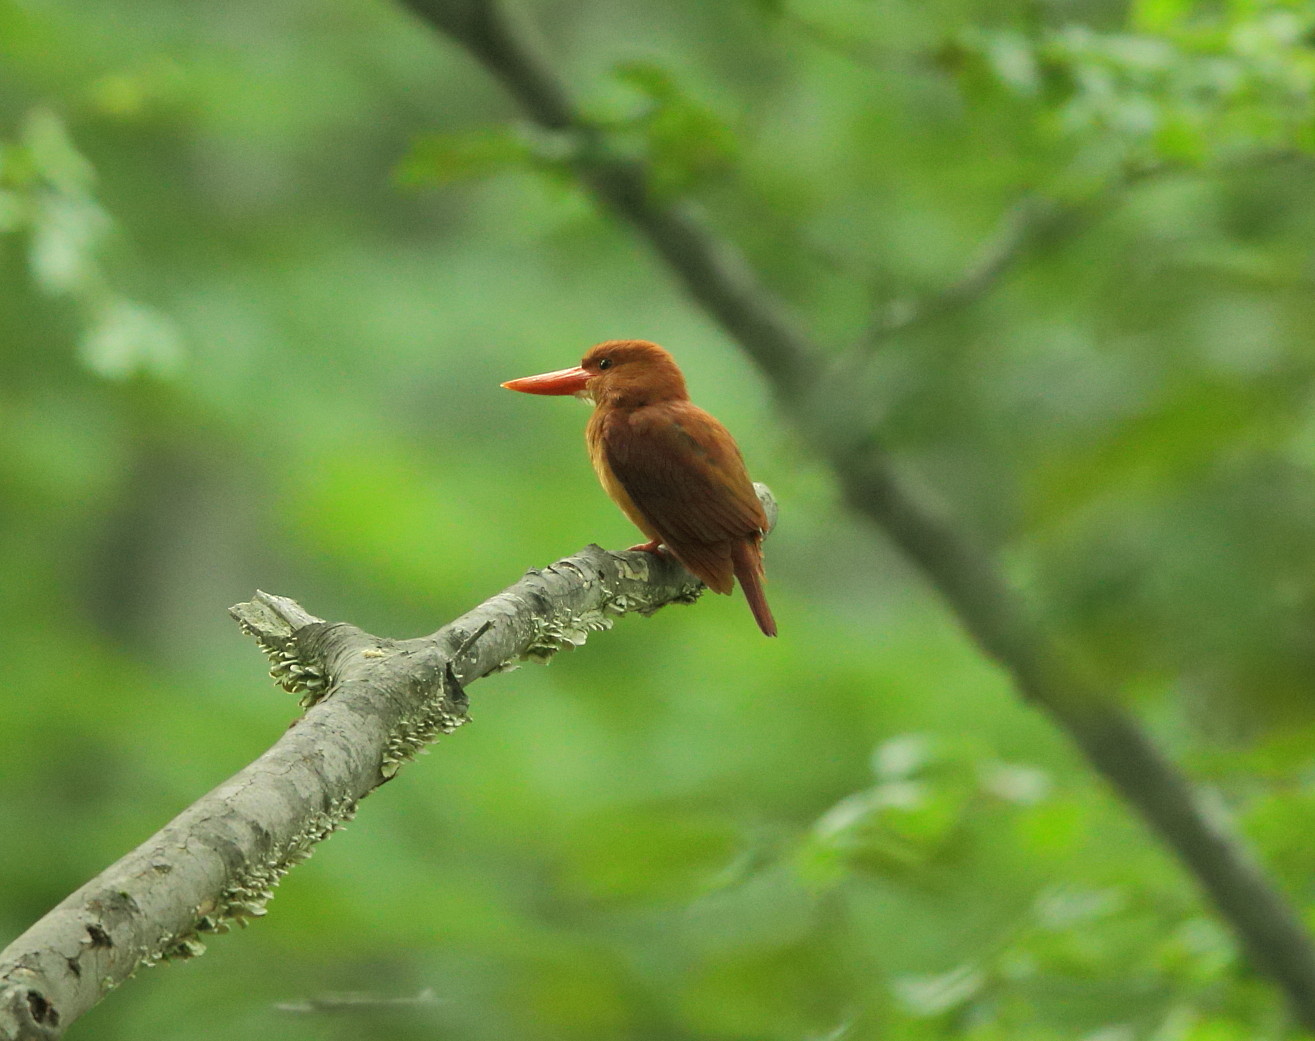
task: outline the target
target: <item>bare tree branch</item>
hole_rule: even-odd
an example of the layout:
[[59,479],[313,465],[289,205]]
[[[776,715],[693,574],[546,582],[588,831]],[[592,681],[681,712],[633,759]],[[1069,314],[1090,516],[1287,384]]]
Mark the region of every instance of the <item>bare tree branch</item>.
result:
[[870,349],[890,337],[933,319],[967,306],[984,296],[1022,259],[1030,248],[1051,235],[1066,222],[1076,222],[1076,207],[1069,209],[1042,198],[1027,196],[1009,208],[957,278],[940,290],[923,297],[908,297],[887,302],[880,306],[858,340],[858,349]]
[[[1297,912],[1264,872],[1244,841],[1217,811],[1208,810],[1186,778],[1160,753],[1146,733],[1120,707],[1117,695],[1092,683],[1043,623],[1033,606],[1007,581],[993,558],[900,474],[880,446],[844,425],[844,417],[865,415],[865,402],[845,399],[846,386],[827,385],[826,408],[813,403],[818,373],[826,369],[823,353],[810,342],[786,307],[760,282],[739,251],[709,229],[689,205],[661,201],[649,190],[650,173],[641,162],[620,157],[609,148],[605,133],[580,116],[563,81],[496,0],[403,0],[409,7],[468,50],[517,99],[529,117],[546,130],[574,138],[576,173],[602,206],[631,224],[667,262],[673,275],[761,367],[798,426],[835,469],[853,509],[877,523],[925,572],[981,647],[1010,674],[1020,694],[1047,712],[1195,878],[1259,967],[1282,988],[1297,1018],[1315,1031],[1315,950]],[[986,277],[1001,266],[999,261],[983,265]]]
[[986,297],[1018,266],[1061,239],[1078,236],[1116,208],[1134,189],[1151,180],[1173,174],[1208,173],[1227,175],[1279,166],[1310,165],[1311,155],[1288,149],[1269,149],[1217,162],[1207,169],[1196,169],[1184,164],[1165,161],[1129,163],[1103,185],[1081,198],[1061,200],[1033,194],[1020,199],[1001,216],[991,234],[984,240],[959,275],[944,286],[921,297],[913,296],[880,303],[854,345],[856,354],[867,353],[898,334],[964,309]]
[[[229,612],[272,658],[271,674],[288,690],[301,692],[308,710],[257,760],[193,804],[154,836],[75,892],[0,952],[0,1040],[51,1041],[139,968],[167,959],[190,958],[204,951],[204,937],[261,916],[278,880],[356,812],[356,806],[429,742],[467,722],[465,686],[520,659],[545,660],[561,648],[582,645],[590,633],[611,627],[614,617],[696,599],[704,587],[670,557],[640,552],[613,553],[591,545],[578,554],[536,571],[428,637],[398,641],[376,637],[346,623],[326,623],[285,598],[262,593]],[[757,486],[772,526],[777,505],[766,487]]]
[[1061,238],[1079,235],[1104,215],[1109,214],[1128,193],[1149,179],[1185,168],[1165,162],[1128,164],[1108,181],[1081,198],[1060,200],[1037,194],[1025,196],[1006,211],[957,277],[941,288],[926,295],[890,301],[879,307],[857,340],[856,349],[861,352],[872,349],[897,334],[972,305],[995,289],[1005,277],[1034,253]]

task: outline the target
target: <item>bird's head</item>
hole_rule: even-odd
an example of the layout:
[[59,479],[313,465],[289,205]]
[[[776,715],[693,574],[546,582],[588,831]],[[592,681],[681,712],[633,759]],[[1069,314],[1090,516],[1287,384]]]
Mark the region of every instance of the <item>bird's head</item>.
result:
[[547,395],[574,395],[601,405],[633,407],[663,401],[688,399],[684,378],[671,355],[657,344],[641,340],[615,340],[597,344],[585,354],[579,366],[505,382],[502,387],[527,393]]

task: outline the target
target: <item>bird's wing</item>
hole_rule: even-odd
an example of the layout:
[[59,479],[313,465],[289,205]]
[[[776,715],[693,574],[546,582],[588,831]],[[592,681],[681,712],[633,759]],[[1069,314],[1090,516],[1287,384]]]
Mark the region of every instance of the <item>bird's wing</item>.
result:
[[604,456],[609,467],[636,507],[678,557],[685,557],[681,550],[705,544],[720,544],[760,534],[766,526],[765,514],[747,474],[739,449],[725,428],[709,414],[687,402],[666,402],[618,414],[602,430]]

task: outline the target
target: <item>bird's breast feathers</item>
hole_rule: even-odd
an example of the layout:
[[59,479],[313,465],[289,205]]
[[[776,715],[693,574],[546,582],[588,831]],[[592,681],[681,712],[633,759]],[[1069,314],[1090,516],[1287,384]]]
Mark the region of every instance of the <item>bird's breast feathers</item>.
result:
[[588,434],[590,454],[600,478],[609,492],[619,487],[630,504],[613,494],[623,506],[630,505],[647,523],[637,525],[673,546],[682,543],[717,543],[759,534],[767,523],[734,440],[716,419],[687,401],[662,402],[629,410],[599,409],[591,419]]

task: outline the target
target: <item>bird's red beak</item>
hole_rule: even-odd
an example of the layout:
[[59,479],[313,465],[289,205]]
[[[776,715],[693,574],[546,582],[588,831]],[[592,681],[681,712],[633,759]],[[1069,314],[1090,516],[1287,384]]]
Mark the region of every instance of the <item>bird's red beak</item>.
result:
[[500,384],[505,388],[526,393],[544,395],[575,395],[585,392],[587,383],[593,375],[581,367],[580,366],[512,380]]

